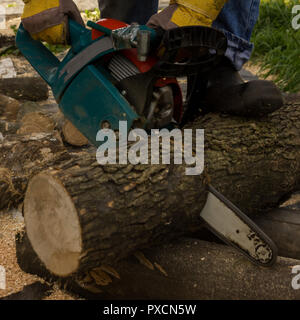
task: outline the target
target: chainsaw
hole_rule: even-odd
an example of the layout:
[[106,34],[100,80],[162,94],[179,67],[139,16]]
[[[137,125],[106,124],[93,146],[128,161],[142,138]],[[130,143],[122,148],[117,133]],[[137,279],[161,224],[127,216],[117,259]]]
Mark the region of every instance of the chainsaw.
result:
[[[21,24],[16,37],[16,43],[21,52],[50,87],[61,110],[67,119],[94,145],[100,145],[96,138],[99,130],[103,128],[118,130],[120,121],[127,121],[128,128],[160,129],[168,126],[172,123],[181,124],[186,111],[184,107],[182,92],[176,77],[208,73],[224,55],[227,48],[227,40],[222,32],[212,28],[197,26],[182,27],[164,31],[134,24],[130,25],[114,19],[102,19],[96,23],[90,20],[87,24],[91,29],[86,28],[69,19],[69,31],[71,48],[61,61],[40,42],[34,40]],[[209,229],[224,241],[238,250],[254,263],[263,266],[272,266],[276,260],[278,250],[270,238],[240,210],[213,187],[209,186],[207,202],[200,215]]]

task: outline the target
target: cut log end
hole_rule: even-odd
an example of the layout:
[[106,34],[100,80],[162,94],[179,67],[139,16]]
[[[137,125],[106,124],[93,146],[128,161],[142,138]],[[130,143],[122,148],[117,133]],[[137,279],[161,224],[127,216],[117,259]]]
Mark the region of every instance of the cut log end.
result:
[[86,145],[90,143],[89,142],[87,138],[79,131],[78,130],[70,121],[66,120],[63,126],[62,127],[62,131],[65,141],[71,145],[81,147]]
[[50,271],[56,275],[61,276],[68,276],[77,270],[82,252],[82,247],[81,230],[77,211],[68,193],[61,183],[51,175],[44,173],[40,173],[31,180],[28,186],[26,198],[24,204],[25,219],[28,236],[35,251],[41,260]]

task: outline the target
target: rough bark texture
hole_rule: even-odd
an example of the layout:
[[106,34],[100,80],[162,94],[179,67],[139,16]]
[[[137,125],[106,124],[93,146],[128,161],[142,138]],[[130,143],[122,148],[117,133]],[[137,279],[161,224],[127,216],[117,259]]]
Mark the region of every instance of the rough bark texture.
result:
[[[29,207],[43,209],[43,199],[47,202],[49,198],[45,186],[45,192],[40,191],[40,187],[36,188],[38,179],[44,180],[46,175],[53,177],[63,185],[74,203],[80,223],[82,240],[81,256],[77,272],[85,271],[100,264],[111,264],[127,256],[134,251],[141,248],[164,242],[196,229],[200,228],[199,212],[203,209],[206,199],[206,181],[205,176],[185,176],[185,166],[151,165],[133,166],[117,165],[99,166],[94,153],[62,162],[52,170],[37,177],[29,184],[25,199],[24,212],[28,230],[32,230],[32,224],[28,225],[33,212]],[[28,234],[35,251],[40,242],[39,235]],[[31,220],[33,224],[37,221]]]
[[[205,165],[213,185],[220,191],[249,214],[261,212],[268,208],[273,208],[292,192],[299,187],[300,139],[300,109],[295,105],[288,105],[272,115],[262,120],[253,120],[221,116],[216,114],[209,114],[188,125],[189,128],[205,128],[206,148]],[[19,138],[13,136],[8,138],[11,143],[14,139],[16,144]],[[16,156],[13,148],[11,158]],[[83,159],[86,151],[82,149]],[[22,159],[22,153],[17,156]],[[1,167],[4,161],[0,159]],[[8,168],[13,164],[8,163]]]
[[197,239],[183,239],[151,249],[140,252],[121,261],[115,267],[102,266],[81,277],[61,279],[51,276],[41,263],[35,254],[26,235],[18,236],[16,244],[18,261],[24,272],[36,274],[50,281],[58,281],[60,286],[82,297],[89,299],[181,299],[260,299],[300,299],[300,291],[292,289],[291,282],[295,274],[292,274],[292,267],[300,264],[299,260],[280,258],[275,266],[270,269],[255,266],[229,247],[223,245],[201,241]]
[[[4,209],[15,206],[23,200],[28,181],[29,178],[44,168],[48,168],[60,161],[71,157],[71,155],[67,152],[63,146],[59,135],[54,133],[55,134],[40,134],[24,136],[20,135],[12,135],[6,136],[4,140],[0,145],[0,168],[4,170],[5,169],[6,174],[0,174],[0,196],[0,209]],[[9,188],[4,186],[10,186]]]
[[0,93],[19,100],[24,100],[37,101],[46,100],[48,97],[48,87],[46,83],[41,78],[35,77],[27,77],[21,78],[22,77],[18,78],[0,79]]
[[259,299],[300,299],[300,292],[292,288],[291,282],[294,275],[291,274],[292,266],[298,265],[300,261],[280,258],[275,266],[271,269],[258,267],[247,261],[232,249],[226,246],[194,240],[185,239],[177,243],[167,244],[160,248],[144,251],[145,257],[156,266],[153,271],[131,259],[119,263],[116,269],[120,276],[121,280],[113,279],[112,283],[106,287],[101,287],[104,292],[109,293],[111,297],[122,299],[128,298],[135,299]]
[[[79,269],[84,270],[99,263],[111,263],[122,258],[133,250],[159,241],[166,242],[169,234],[173,236],[178,232],[177,228],[181,223],[183,228],[190,224],[199,225],[192,219],[197,217],[205,201],[206,184],[203,177],[186,177],[182,166],[168,166],[164,165],[152,166],[107,166],[103,167],[96,165],[95,152],[82,151],[71,155],[69,161],[58,159],[55,164],[40,159],[40,152],[46,148],[36,139],[33,150],[22,144],[15,142],[16,147],[7,148],[9,162],[0,158],[1,166],[8,168],[15,167],[19,162],[20,169],[14,172],[15,177],[21,174],[25,186],[30,176],[51,165],[55,170],[54,176],[60,180],[70,195],[77,209],[84,236],[84,251],[88,252]],[[299,184],[300,140],[300,110],[292,105],[283,108],[269,117],[260,121],[222,116],[215,114],[210,114],[196,120],[189,127],[206,129],[206,168],[213,185],[249,215],[262,212],[267,208],[276,207],[282,198],[298,188]],[[23,175],[24,160],[32,157],[42,163],[31,161],[25,167],[28,173]],[[121,235],[116,236],[120,229],[126,238],[126,242]],[[56,159],[55,150],[49,154]],[[14,187],[22,192],[25,188]]]
[[265,212],[266,209],[274,208],[294,191],[299,189],[300,167],[300,110],[298,104],[288,104],[275,113],[261,120],[245,119],[214,114],[209,114],[188,125],[188,127],[199,128],[204,128],[206,143],[205,165],[212,184],[222,193],[249,215]]

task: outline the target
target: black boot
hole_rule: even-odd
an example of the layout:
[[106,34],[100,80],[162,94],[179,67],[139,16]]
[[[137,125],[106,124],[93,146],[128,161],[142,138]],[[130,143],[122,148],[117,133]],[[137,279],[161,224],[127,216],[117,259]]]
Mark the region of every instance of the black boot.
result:
[[264,80],[256,80],[245,83],[239,74],[228,59],[225,58],[213,71],[209,73],[205,97],[204,99],[205,109],[234,115],[249,117],[260,117],[273,112],[281,107],[284,102],[282,95],[278,88],[272,82]]

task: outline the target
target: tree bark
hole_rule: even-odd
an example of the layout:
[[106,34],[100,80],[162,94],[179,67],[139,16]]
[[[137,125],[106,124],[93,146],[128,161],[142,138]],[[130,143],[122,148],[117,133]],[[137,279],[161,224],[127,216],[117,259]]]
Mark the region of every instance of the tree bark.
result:
[[252,264],[231,248],[224,245],[206,242],[195,239],[184,238],[171,243],[145,250],[118,262],[118,264],[112,267],[102,265],[81,277],[77,276],[72,278],[61,279],[53,276],[47,271],[34,252],[26,235],[17,236],[16,246],[18,262],[23,271],[37,275],[49,281],[56,281],[63,288],[72,293],[88,299],[110,300],[147,299],[184,300],[235,299],[254,299],[261,300],[272,299],[276,300],[287,299],[300,300],[300,291],[292,288],[292,279],[297,275],[292,273],[292,267],[300,264],[299,260],[280,258],[275,266],[268,268],[259,267]]
[[[163,242],[200,227],[199,213],[202,209],[206,200],[206,182],[205,175],[199,176],[185,176],[185,166],[152,165],[136,166],[117,165],[99,166],[93,152],[91,155],[60,163],[55,169],[40,173],[33,178],[28,185],[24,205],[24,214],[27,233],[34,249],[47,268],[53,273],[60,276],[68,276],[75,272],[81,273],[102,263],[111,264],[127,256],[137,249]],[[42,225],[47,225],[46,230]]]
[[251,216],[264,213],[269,209],[275,208],[284,201],[295,191],[299,190],[300,174],[300,110],[297,104],[290,103],[286,105],[276,112],[263,119],[259,120],[213,114],[208,114],[204,117],[200,117],[186,127],[205,128],[205,167],[211,180],[211,184],[247,214]]
[[5,171],[5,174],[0,174],[0,202],[0,210],[17,206],[23,200],[28,181],[33,175],[50,166],[50,167],[61,160],[70,159],[71,155],[66,150],[63,146],[60,137],[56,132],[51,134],[21,135],[9,135],[4,138],[3,142],[0,142],[0,170]]
[[201,299],[207,300],[216,299],[259,299],[300,299],[300,291],[294,290],[291,284],[293,278],[292,267],[299,264],[298,260],[280,258],[273,268],[264,268],[253,265],[229,247],[192,239],[184,239],[179,242],[167,244],[159,248],[144,251],[144,255],[154,266],[153,271],[133,258],[122,261],[115,268],[121,278],[110,277],[113,281],[106,286],[100,286],[103,292],[108,294],[110,298],[119,299]]
[[[297,189],[299,184],[300,142],[300,110],[290,105],[268,117],[259,121],[210,114],[198,119],[187,127],[192,128],[204,128],[206,132],[206,173],[197,177],[186,176],[184,166],[159,165],[155,166],[99,166],[95,159],[95,149],[74,152],[70,161],[59,160],[53,169],[34,178],[28,188],[28,200],[24,210],[26,223],[28,229],[28,215],[39,212],[39,219],[32,219],[38,226],[47,216],[48,208],[52,206],[54,211],[60,212],[57,204],[69,205],[69,210],[63,210],[64,214],[56,214],[51,227],[43,234],[51,233],[51,228],[61,230],[60,234],[65,236],[66,244],[70,234],[74,235],[77,242],[75,260],[69,260],[76,265],[66,271],[83,271],[100,263],[113,263],[137,249],[165,241],[190,229],[190,226],[199,227],[197,218],[206,200],[207,173],[212,184],[249,215],[260,213],[267,209],[275,207],[281,202],[283,197]],[[73,233],[68,232],[68,228],[55,228],[56,222],[73,220],[75,225]],[[54,190],[61,186],[60,194],[41,192],[40,184],[44,186],[54,186]],[[39,235],[44,233],[34,231],[28,236],[33,243],[40,243]],[[45,162],[39,169],[34,164],[34,172],[26,175],[26,179],[48,166]],[[82,239],[78,238],[79,230],[82,231]],[[44,149],[37,142],[37,150]],[[34,242],[31,234],[38,235]],[[65,244],[61,240],[58,249]],[[3,166],[11,167],[11,162]],[[49,257],[44,257],[47,261],[50,265]],[[49,198],[55,200],[49,204]],[[35,250],[39,249],[33,244]]]
[[18,78],[0,79],[0,93],[18,100],[25,100],[36,101],[47,100],[48,96],[48,87],[46,83],[41,78],[37,77],[22,77]]

